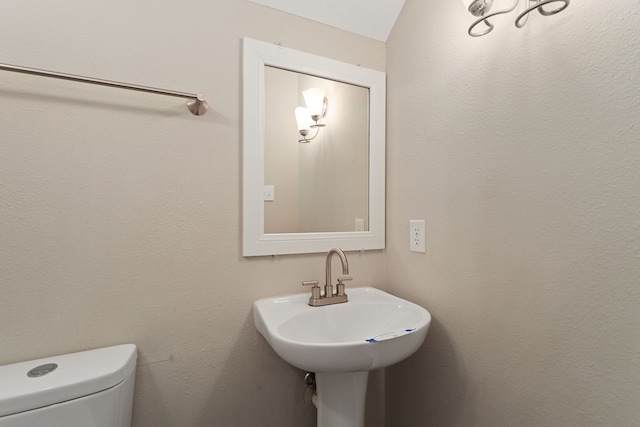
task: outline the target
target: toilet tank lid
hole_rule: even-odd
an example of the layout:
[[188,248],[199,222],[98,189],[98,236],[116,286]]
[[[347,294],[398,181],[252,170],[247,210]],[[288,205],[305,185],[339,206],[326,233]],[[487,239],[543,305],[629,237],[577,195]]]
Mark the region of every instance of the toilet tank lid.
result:
[[[110,347],[51,357],[8,365],[0,366],[0,417],[30,410],[78,398],[102,391],[115,386],[120,383],[135,371],[137,352],[136,346],[132,344],[126,344]],[[56,364],[57,368],[44,376],[36,377],[28,377],[28,372],[37,367],[46,364]]]

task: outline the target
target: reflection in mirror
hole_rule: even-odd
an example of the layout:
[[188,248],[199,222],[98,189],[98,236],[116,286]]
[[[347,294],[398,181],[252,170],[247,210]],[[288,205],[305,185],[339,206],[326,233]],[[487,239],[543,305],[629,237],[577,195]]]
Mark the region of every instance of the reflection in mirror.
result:
[[[245,38],[243,46],[243,256],[278,255],[327,252],[335,246],[347,251],[383,249],[385,245],[385,73],[276,45]],[[326,114],[322,117],[322,106],[318,111],[306,113],[313,118],[307,119],[300,133],[294,111],[299,107],[309,107],[309,100],[302,94],[310,88],[323,89],[327,102]]]
[[[269,66],[264,69],[265,91],[265,136],[264,145],[265,167],[264,183],[271,189],[273,196],[264,201],[264,223],[265,233],[299,233],[368,231],[369,187],[368,177],[369,173],[369,89],[364,87]],[[323,127],[313,129],[314,123],[309,114],[308,119],[312,129],[305,139],[299,134],[295,111],[306,103],[303,93],[311,89],[320,89],[326,99],[326,112],[321,121]]]

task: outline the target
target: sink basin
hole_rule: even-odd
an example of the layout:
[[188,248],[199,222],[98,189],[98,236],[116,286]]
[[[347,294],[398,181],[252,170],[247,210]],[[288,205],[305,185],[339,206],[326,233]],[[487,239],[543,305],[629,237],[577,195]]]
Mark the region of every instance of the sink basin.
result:
[[317,401],[317,427],[364,427],[366,391],[369,371],[396,363],[411,355],[423,344],[432,318],[428,311],[417,305],[377,289],[370,288],[347,288],[349,302],[317,307],[308,306],[310,293],[305,293],[259,300],[254,303],[254,325],[281,358],[300,369],[316,373]]
[[398,362],[413,354],[422,344],[426,336],[431,320],[429,312],[420,306],[377,289],[369,287],[347,289],[349,302],[321,307],[308,306],[309,293],[305,293],[259,300],[254,303],[254,322],[257,329],[280,357],[289,363],[303,370],[319,373],[361,372],[388,366]]

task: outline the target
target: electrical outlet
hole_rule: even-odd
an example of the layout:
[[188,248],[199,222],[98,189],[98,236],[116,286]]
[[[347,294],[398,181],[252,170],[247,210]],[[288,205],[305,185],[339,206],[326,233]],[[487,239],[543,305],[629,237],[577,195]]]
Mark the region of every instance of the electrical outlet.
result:
[[365,231],[365,220],[363,219],[355,219],[355,230],[356,232],[360,232]]
[[410,230],[409,234],[410,250],[413,252],[426,253],[426,229],[425,220],[410,220]]

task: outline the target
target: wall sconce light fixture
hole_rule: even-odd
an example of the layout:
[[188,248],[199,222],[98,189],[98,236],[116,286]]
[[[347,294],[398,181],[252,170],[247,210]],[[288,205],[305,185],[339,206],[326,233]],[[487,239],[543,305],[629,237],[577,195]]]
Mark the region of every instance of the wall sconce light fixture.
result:
[[[320,128],[327,126],[319,121],[326,116],[328,100],[325,96],[325,90],[317,88],[312,88],[302,92],[305,100],[306,107],[297,107],[295,111],[296,119],[299,132],[302,137],[298,142],[303,143],[307,143],[314,139],[318,135]],[[312,138],[307,138],[312,128],[317,130]]]
[[[489,18],[514,11],[521,2],[521,0],[516,0],[511,8],[489,13],[494,1],[495,0],[461,0],[471,14],[479,18],[469,27],[468,34],[473,37],[478,37],[486,35],[494,29],[494,25],[489,22]],[[542,16],[550,16],[559,13],[569,6],[571,0],[522,0],[524,4],[525,8],[517,17],[515,23],[516,27],[521,28],[525,25],[528,19],[528,15],[536,9]],[[476,31],[475,28],[483,22],[487,28],[482,31]],[[555,7],[550,5],[553,3],[561,3]]]

